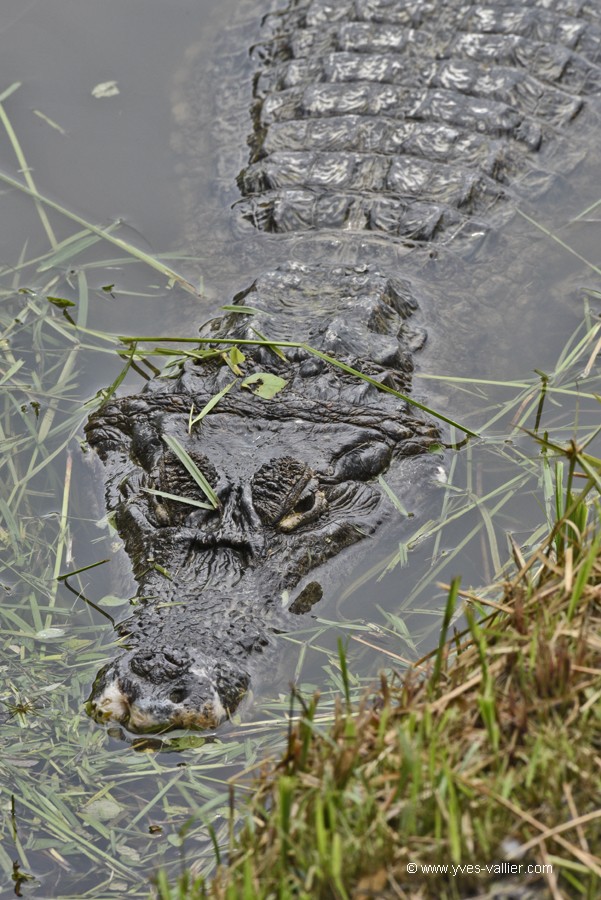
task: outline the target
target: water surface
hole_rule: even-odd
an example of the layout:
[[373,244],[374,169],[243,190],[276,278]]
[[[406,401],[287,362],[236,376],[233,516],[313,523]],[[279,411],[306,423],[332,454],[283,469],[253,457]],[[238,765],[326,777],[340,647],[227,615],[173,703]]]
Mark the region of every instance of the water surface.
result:
[[[118,730],[105,730],[87,720],[81,707],[97,668],[115,652],[111,622],[56,580],[56,576],[107,559],[113,560],[72,579],[73,586],[115,618],[125,616],[135,585],[104,518],[97,477],[80,445],[85,402],[116,379],[126,363],[105,334],[188,334],[270,264],[319,254],[319,243],[239,232],[229,209],[237,196],[235,177],[245,158],[251,66],[247,48],[260,38],[260,18],[270,4],[249,2],[73,0],[5,1],[0,29],[3,81],[0,92],[21,83],[2,104],[38,190],[95,225],[121,224],[114,233],[162,259],[203,290],[196,298],[104,241],[71,254],[51,249],[82,228],[55,212],[48,234],[30,197],[13,190],[3,190],[0,235],[3,394],[1,399],[0,652],[0,869],[8,897],[17,878],[22,895],[44,897],[146,896],[148,874],[165,862],[176,872],[182,859],[203,868],[213,857],[208,825],[223,839],[228,802],[224,781],[279,743],[289,680],[322,689],[326,713],[338,680],[336,641],[344,637],[357,685],[384,665],[401,666],[435,647],[446,590],[439,586],[460,572],[465,587],[482,585],[508,560],[507,533],[525,544],[550,514],[552,465],[542,465],[539,446],[519,427],[536,425],[541,375],[552,373],[572,332],[595,328],[600,273],[581,259],[598,264],[599,230],[595,211],[580,215],[597,200],[599,124],[592,114],[573,124],[573,139],[583,147],[583,162],[527,213],[578,253],[570,252],[524,218],[516,217],[469,262],[444,250],[438,262],[392,247],[389,256],[426,286],[431,299],[419,313],[431,336],[417,363],[415,395],[487,436],[443,460],[450,486],[431,490],[428,504],[380,537],[317,610],[316,619],[290,641],[279,671],[267,673],[245,717],[206,742],[192,739],[189,749],[143,741],[135,749]],[[591,330],[588,343],[552,384],[569,393],[549,393],[538,423],[560,441],[586,434],[597,419],[595,369],[577,385],[574,380],[592,356],[598,335]],[[14,142],[5,123],[0,136],[0,171],[22,179]],[[119,390],[139,390],[144,378],[132,368]],[[69,301],[74,328],[47,296]],[[111,96],[93,96],[99,85],[117,82]],[[359,252],[340,242],[340,259]]]

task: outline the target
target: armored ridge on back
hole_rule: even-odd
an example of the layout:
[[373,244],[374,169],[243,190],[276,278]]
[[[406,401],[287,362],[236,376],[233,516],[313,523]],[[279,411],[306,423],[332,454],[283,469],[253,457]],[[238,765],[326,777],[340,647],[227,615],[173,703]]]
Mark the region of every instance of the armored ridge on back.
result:
[[[343,551],[380,528],[391,513],[373,481],[381,472],[398,485],[429,477],[433,466],[425,452],[438,439],[437,427],[407,405],[297,347],[280,354],[268,347],[244,345],[243,376],[277,376],[281,389],[270,400],[253,391],[260,379],[242,386],[221,354],[210,360],[188,360],[177,379],[155,379],[142,394],[110,401],[89,420],[85,434],[106,466],[107,504],[133,563],[141,603],[133,616],[118,627],[129,649],[99,673],[88,705],[97,721],[116,720],[133,732],[216,726],[236,708],[280,631],[318,600],[347,558]],[[475,223],[492,229],[515,189],[540,190],[569,162],[569,124],[600,85],[601,10],[582,0],[496,0],[485,5],[453,0],[301,0],[265,20],[266,38],[258,49],[250,165],[238,177],[243,197],[236,211],[258,229],[346,241],[368,233],[414,249],[458,238]],[[364,263],[351,266],[291,262],[265,274],[234,300],[241,310],[204,324],[200,335],[217,340],[300,340],[405,393],[410,390],[412,361],[425,336],[410,323],[421,289],[401,271],[378,271]],[[179,446],[205,477],[215,497],[213,508],[177,452]],[[190,409],[199,410],[222,391],[219,401],[197,426],[188,428]]]

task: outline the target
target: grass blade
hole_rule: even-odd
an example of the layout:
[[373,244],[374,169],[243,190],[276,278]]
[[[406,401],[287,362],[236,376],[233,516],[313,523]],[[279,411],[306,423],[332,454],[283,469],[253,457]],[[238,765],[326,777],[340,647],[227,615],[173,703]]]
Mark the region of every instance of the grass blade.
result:
[[[120,335],[118,339],[125,343],[138,342],[155,342],[209,344],[233,344],[238,345],[265,346],[273,350],[283,347],[302,349],[309,353],[375,387],[382,392],[390,394],[433,417],[442,421],[460,430],[470,437],[480,437],[478,433],[446,416],[442,413],[424,404],[405,394],[394,389],[348,365],[312,347],[304,342],[257,340],[230,338],[199,338],[152,336],[126,336]],[[7,178],[0,173],[0,179]]]
[[[31,172],[16,134],[1,102],[0,103],[0,120],[4,126],[18,161],[20,169],[23,173],[27,186],[28,190],[34,198],[39,217],[48,237],[50,243],[53,248],[57,247],[58,242],[49,221],[45,210],[42,204],[42,198],[39,197]],[[1,96],[5,97],[10,96],[10,94],[20,86],[20,83],[15,83]]]
[[574,256],[598,275],[601,275],[601,269],[592,263],[552,232],[544,226],[518,208],[516,208],[516,212],[531,224],[559,245],[565,250]]
[[237,383],[236,379],[212,397],[197,415],[193,417],[194,406],[192,405],[190,411],[188,427],[188,433],[191,433],[192,429],[195,424],[203,419],[232,388]]
[[141,488],[144,492],[182,503],[205,509],[214,509],[213,504],[205,503],[189,498],[154,489],[146,488]]
[[[167,278],[170,283],[177,283],[185,290],[197,297],[201,296],[193,285],[169,267],[154,257],[138,248],[134,245],[113,235],[109,230],[94,225],[83,218],[42,194],[36,189],[22,183],[0,171],[0,180],[33,198],[37,202],[49,207],[96,235],[115,245],[128,254],[154,269]],[[116,223],[109,227],[114,228]]]
[[177,439],[170,435],[164,435],[163,440],[178,458],[207,497],[213,509],[220,509],[221,503],[215,492],[205,477],[200,471],[185,449]]
[[442,669],[443,659],[446,647],[447,633],[452,618],[455,611],[461,578],[456,576],[452,581],[449,591],[442,624],[440,632],[439,644],[437,649],[434,670],[432,676],[432,684],[437,685]]

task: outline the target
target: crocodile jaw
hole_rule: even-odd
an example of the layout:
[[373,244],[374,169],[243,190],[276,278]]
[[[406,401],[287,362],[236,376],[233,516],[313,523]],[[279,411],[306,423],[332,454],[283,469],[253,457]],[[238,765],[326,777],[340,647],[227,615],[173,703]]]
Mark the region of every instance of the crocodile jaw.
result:
[[98,723],[114,722],[125,726],[130,731],[136,733],[148,733],[182,728],[200,730],[210,730],[217,727],[228,718],[228,713],[215,690],[213,699],[207,702],[201,710],[187,708],[183,705],[171,704],[172,708],[166,708],[163,703],[159,709],[152,701],[131,701],[119,684],[119,680],[116,678],[107,684],[100,694],[90,697],[86,704],[86,712]]
[[215,670],[201,661],[192,661],[182,666],[182,671],[168,678],[139,677],[131,663],[135,661],[135,653],[130,652],[104,668],[98,675],[86,704],[86,712],[98,723],[118,723],[134,733],[162,732],[178,728],[202,730],[214,729],[227,719],[241,700],[248,682],[248,676],[239,679],[237,692],[229,696],[220,696],[218,677]]

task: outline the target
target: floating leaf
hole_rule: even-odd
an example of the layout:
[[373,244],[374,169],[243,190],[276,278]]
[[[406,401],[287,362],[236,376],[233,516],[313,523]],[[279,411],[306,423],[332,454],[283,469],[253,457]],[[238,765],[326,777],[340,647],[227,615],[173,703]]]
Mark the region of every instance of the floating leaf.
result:
[[96,85],[91,92],[95,98],[106,98],[118,95],[120,92],[116,81],[107,81]]
[[115,607],[121,606],[125,605],[129,603],[129,598],[123,598],[112,595],[106,595],[102,598],[98,602],[100,606]]
[[138,863],[140,860],[140,854],[136,849],[125,844],[121,843],[122,844],[116,844],[116,849],[119,853],[121,858],[127,858],[132,861]]
[[[75,257],[84,250],[93,245],[102,239],[98,234],[91,233],[86,228],[84,231],[70,237],[61,242],[56,248],[54,252],[45,257],[36,270],[41,273],[62,265],[66,262],[72,263]],[[113,230],[118,224],[113,224],[107,228],[107,231]]]
[[22,82],[15,82],[0,95],[0,102],[4,102],[9,97],[21,86]]
[[107,821],[115,818],[123,811],[123,807],[114,800],[107,798],[102,798],[91,802],[82,810],[82,815],[92,817],[101,821]]
[[253,391],[254,394],[265,399],[271,399],[287,385],[288,381],[276,375],[269,373],[256,373],[244,379],[241,386],[251,389],[251,386],[256,385],[256,387]]
[[180,750],[193,749],[201,747],[206,743],[206,738],[196,734],[190,734],[168,740],[168,750]]
[[378,478],[378,482],[387,496],[398,512],[405,517],[410,517],[411,515],[406,508],[400,499],[389,486],[381,474]]
[[34,636],[35,640],[46,641],[52,641],[62,639],[66,633],[65,629],[53,627],[39,630]]
[[73,301],[63,298],[48,296],[46,299],[53,305],[60,309],[65,309],[77,305]]
[[242,314],[251,315],[262,312],[258,309],[253,307],[248,306],[236,305],[225,305],[220,308],[225,311],[230,312]]
[[183,843],[183,839],[178,835],[173,833],[167,834],[167,841],[173,846],[177,848],[181,847]]
[[14,757],[2,754],[2,763],[19,768],[32,768],[38,765],[39,760],[37,758],[33,759],[23,759],[19,757]]

